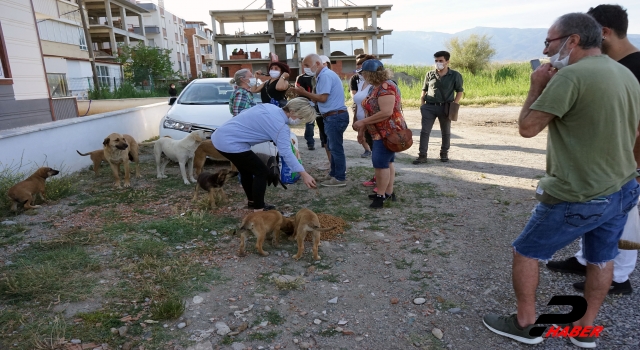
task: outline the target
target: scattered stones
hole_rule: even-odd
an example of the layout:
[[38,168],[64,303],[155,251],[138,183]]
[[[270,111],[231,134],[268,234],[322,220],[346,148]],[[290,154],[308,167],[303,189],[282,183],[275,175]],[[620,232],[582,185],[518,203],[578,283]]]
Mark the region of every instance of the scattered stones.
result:
[[421,305],[425,303],[426,301],[426,299],[424,298],[415,298],[413,301],[413,303],[417,305]]
[[391,265],[392,262],[390,261],[385,261],[384,264],[387,265]]
[[329,300],[328,303],[333,304],[337,304],[338,300],[338,297],[336,297],[334,298]]
[[178,324],[177,327],[178,329],[182,329],[186,327],[186,323],[184,322],[182,322]]
[[213,350],[213,346],[211,342],[209,341],[203,341],[187,348],[186,350]]
[[354,333],[353,331],[349,330],[344,330],[342,331],[343,335],[353,335]]
[[343,332],[343,328],[341,327],[336,327],[335,330],[337,332]]
[[243,344],[242,343],[234,342],[233,344],[232,342],[231,348],[234,350],[242,350],[246,349],[246,346]]
[[17,222],[8,220],[4,220],[6,221],[2,221],[1,224],[7,226],[17,225]]
[[432,330],[432,334],[439,340],[443,338],[443,331],[438,328],[433,328]]
[[267,326],[269,323],[269,321],[264,321],[262,322],[261,322],[259,326],[263,328]]
[[323,322],[319,319],[314,319],[313,323],[317,325],[319,325]]
[[459,308],[451,308],[447,311],[454,314],[460,313],[461,311],[461,309]]
[[123,337],[127,334],[128,330],[128,328],[127,326],[123,326],[117,329],[118,333],[121,337]]
[[280,275],[276,277],[275,276],[275,281],[279,283],[291,283],[296,281],[297,279],[298,278],[288,275]]
[[300,341],[296,338],[293,339],[294,344],[298,344],[299,342]]
[[339,326],[342,326],[347,324],[349,322],[345,320],[340,320],[338,323]]
[[71,342],[73,344],[80,344],[83,342],[79,339],[72,339]]
[[391,242],[390,239],[384,239],[383,241],[386,243],[390,243]]
[[113,335],[114,333],[114,335],[120,333],[117,331],[119,330],[115,328],[111,328],[110,331]]
[[313,347],[313,344],[306,342],[304,342],[299,345],[301,349],[309,349]]
[[384,234],[380,232],[374,232],[375,235],[379,237],[384,237]]
[[390,301],[391,303],[392,304],[398,304],[399,301],[398,298],[393,297],[393,299],[392,297]]
[[271,311],[271,307],[267,305],[267,306],[264,307],[264,310],[267,312]]
[[193,304],[199,304],[203,302],[204,301],[203,297],[199,296],[194,296],[192,300]]
[[231,332],[231,330],[227,324],[223,322],[216,322],[215,324],[216,332],[217,334],[222,336],[226,335]]
[[218,235],[217,231],[213,230],[210,232],[211,235],[216,236]]
[[358,342],[362,341],[363,339],[364,341],[364,337],[357,337],[354,339]]

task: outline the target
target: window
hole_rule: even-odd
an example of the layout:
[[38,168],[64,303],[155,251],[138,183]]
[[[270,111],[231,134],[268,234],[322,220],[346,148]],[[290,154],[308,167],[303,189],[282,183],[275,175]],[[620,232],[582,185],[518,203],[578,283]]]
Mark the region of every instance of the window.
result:
[[65,97],[70,96],[67,84],[66,78],[66,74],[52,73],[47,73],[47,78],[50,90],[51,97]]
[[86,40],[83,29],[79,28],[78,27],[79,37],[79,45],[81,50],[86,51],[88,50]]
[[175,41],[178,42],[179,42],[179,37],[177,33],[175,33]]
[[167,36],[167,33],[166,28],[163,28],[163,35],[166,39]]
[[147,39],[148,42],[148,46],[151,47],[155,47],[155,40],[153,39]]
[[10,84],[12,83],[8,57],[5,44],[1,23],[0,24],[0,84]]
[[109,73],[109,67],[107,66],[97,66],[98,79],[101,87],[111,86],[111,81]]

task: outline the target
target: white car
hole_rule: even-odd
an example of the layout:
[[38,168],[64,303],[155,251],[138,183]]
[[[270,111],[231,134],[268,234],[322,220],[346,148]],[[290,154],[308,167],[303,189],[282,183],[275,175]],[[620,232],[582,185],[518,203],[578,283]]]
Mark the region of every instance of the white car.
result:
[[[229,110],[229,100],[234,88],[229,82],[231,78],[206,78],[192,81],[181,93],[164,117],[160,120],[159,137],[169,136],[174,139],[182,139],[191,131],[204,129],[215,132],[217,128],[233,117]],[[275,156],[277,152],[276,146],[270,141],[252,146],[252,150],[256,153],[261,153]],[[255,94],[254,99],[257,103],[261,102],[259,94]],[[297,136],[291,131],[291,138],[297,142]]]

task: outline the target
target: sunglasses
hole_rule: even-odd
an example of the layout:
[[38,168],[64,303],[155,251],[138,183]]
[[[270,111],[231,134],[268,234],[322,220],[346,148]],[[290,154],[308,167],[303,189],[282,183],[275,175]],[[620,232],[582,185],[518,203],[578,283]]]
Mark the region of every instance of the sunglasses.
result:
[[570,34],[568,35],[552,39],[549,39],[544,41],[545,48],[548,48],[551,42],[563,39],[568,37],[574,34]]

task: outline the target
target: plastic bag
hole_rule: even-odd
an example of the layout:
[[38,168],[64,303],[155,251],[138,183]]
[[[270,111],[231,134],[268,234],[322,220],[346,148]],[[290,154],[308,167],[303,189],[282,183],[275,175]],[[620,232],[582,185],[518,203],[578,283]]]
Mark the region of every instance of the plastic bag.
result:
[[640,249],[640,216],[637,206],[629,212],[627,221],[624,228],[622,236],[619,241],[618,244],[619,249],[628,250],[636,250]]
[[[300,179],[301,175],[297,172],[293,172],[290,166],[286,164],[284,158],[280,157],[280,165],[281,169],[280,170],[281,182],[284,184],[292,184],[296,182]],[[292,152],[296,155],[299,163],[302,164],[299,154],[297,146],[294,140],[292,140],[291,145]]]

